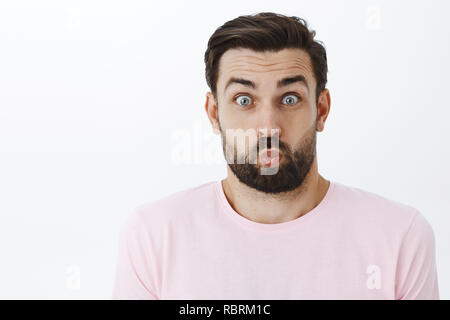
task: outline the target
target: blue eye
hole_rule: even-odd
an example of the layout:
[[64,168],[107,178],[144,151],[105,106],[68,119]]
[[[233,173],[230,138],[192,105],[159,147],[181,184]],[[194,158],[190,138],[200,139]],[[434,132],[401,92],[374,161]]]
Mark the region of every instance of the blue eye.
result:
[[[238,101],[238,104],[242,106],[248,106],[250,104],[251,98],[248,97],[250,96],[241,95],[243,96],[239,96],[234,100]],[[244,102],[244,104],[239,103],[239,98],[241,102]],[[240,99],[241,98],[243,99]]]
[[[283,99],[283,104],[290,105],[295,105],[300,99],[297,95],[293,94],[288,94],[290,95],[286,95]],[[235,98],[235,100],[241,106],[246,106],[251,105],[252,101],[252,99],[247,95],[242,95]]]
[[289,98],[289,100],[286,99],[286,100],[283,98],[283,102],[284,101],[291,101],[285,104],[292,105],[293,105],[300,99],[295,95],[290,94],[290,95],[285,96],[285,98]]

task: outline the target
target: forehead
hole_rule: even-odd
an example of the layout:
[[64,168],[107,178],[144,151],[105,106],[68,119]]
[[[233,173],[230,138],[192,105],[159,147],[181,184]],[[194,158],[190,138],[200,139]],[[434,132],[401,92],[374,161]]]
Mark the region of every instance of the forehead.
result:
[[280,77],[299,74],[304,76],[310,88],[315,88],[315,80],[311,60],[309,55],[305,50],[294,48],[285,49],[275,52],[257,52],[245,48],[229,49],[222,55],[219,65],[219,74],[217,84],[218,91],[223,91],[227,81],[232,77],[239,77],[246,76],[257,82],[260,79],[268,79],[275,83]]

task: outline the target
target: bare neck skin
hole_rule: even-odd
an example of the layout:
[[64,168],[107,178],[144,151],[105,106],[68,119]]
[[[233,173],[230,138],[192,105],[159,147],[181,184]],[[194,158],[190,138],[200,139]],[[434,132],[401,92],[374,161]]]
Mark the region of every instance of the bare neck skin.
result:
[[273,195],[267,194],[249,187],[239,181],[229,167],[227,168],[228,174],[227,178],[221,181],[224,191],[226,197],[233,209],[242,216],[252,221],[267,224],[272,224],[286,222],[296,219],[306,214],[314,208],[321,202],[328,190],[330,182],[322,177],[318,172],[317,167],[317,158],[315,158],[312,166],[302,185],[295,190],[278,195]]

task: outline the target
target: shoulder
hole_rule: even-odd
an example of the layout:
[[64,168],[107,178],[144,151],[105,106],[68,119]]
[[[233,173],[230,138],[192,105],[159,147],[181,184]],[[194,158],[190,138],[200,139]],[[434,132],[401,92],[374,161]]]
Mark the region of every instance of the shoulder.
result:
[[337,205],[341,208],[345,216],[358,225],[365,225],[371,229],[380,231],[385,234],[389,233],[399,235],[401,234],[406,235],[411,228],[412,231],[421,229],[423,231],[431,228],[428,222],[419,210],[413,206],[370,191],[336,182],[335,183],[335,192]]
[[411,205],[398,201],[386,196],[380,195],[380,194],[357,187],[347,185],[339,182],[335,182],[335,192],[338,196],[337,199],[343,205],[349,206],[354,211],[371,215],[372,214],[389,218],[412,219],[419,211]]
[[194,213],[204,212],[208,207],[212,206],[211,200],[214,196],[214,188],[218,181],[211,181],[206,183],[167,195],[157,200],[142,203],[134,207],[127,220],[126,225],[137,226],[148,230],[151,229],[156,232],[169,225],[182,222],[183,220],[190,219]]

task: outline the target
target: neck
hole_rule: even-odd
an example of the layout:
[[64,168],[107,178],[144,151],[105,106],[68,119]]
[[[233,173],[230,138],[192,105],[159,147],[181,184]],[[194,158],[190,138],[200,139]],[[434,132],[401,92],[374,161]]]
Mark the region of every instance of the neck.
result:
[[294,190],[278,194],[268,194],[258,190],[251,188],[239,181],[229,167],[227,168],[228,174],[227,178],[222,181],[224,192],[227,199],[234,210],[242,216],[250,220],[260,223],[280,223],[289,221],[298,218],[307,213],[319,204],[324,197],[328,189],[330,182],[325,179],[318,173],[317,166],[317,157],[302,184]]

